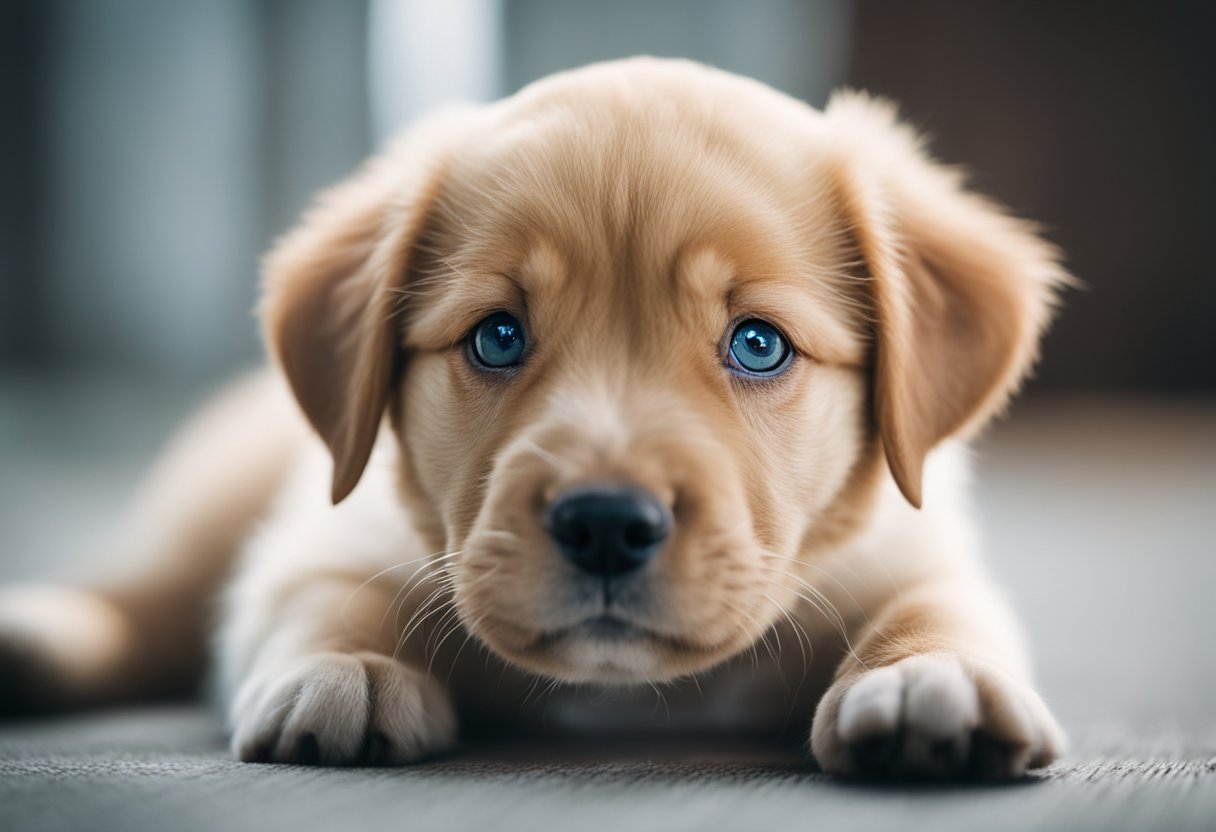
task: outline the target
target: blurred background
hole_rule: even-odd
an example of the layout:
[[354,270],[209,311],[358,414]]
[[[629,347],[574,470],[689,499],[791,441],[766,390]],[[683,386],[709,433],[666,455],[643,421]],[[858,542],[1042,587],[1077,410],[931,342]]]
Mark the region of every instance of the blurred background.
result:
[[[0,579],[57,571],[111,530],[128,492],[175,422],[228,375],[260,362],[253,308],[259,255],[291,224],[313,191],[340,178],[389,135],[429,108],[453,99],[490,100],[554,70],[637,53],[690,57],[757,78],[820,107],[838,85],[859,87],[897,99],[906,118],[929,134],[938,158],[967,166],[977,187],[1042,223],[1086,288],[1069,292],[1038,372],[1013,416],[980,444],[980,502],[995,568],[1011,588],[1042,651],[1046,682],[1076,718],[1094,720],[1094,696],[1069,693],[1082,674],[1105,692],[1097,712],[1169,720],[1181,713],[1212,716],[1194,692],[1216,688],[1207,633],[1214,620],[1206,595],[1216,583],[1216,134],[1216,5],[1201,0],[1164,2],[747,0],[5,0],[0,12]],[[1132,659],[1137,677],[1162,679],[1168,692],[1124,683]]]
[[291,224],[312,192],[337,179],[411,118],[449,100],[492,100],[556,69],[637,53],[686,56],[755,77],[820,107],[835,86],[855,86],[893,97],[909,120],[927,132],[940,159],[968,167],[978,187],[1044,224],[1088,289],[1070,295],[1064,317],[1051,335],[1033,392],[1211,395],[1216,389],[1216,57],[1212,4],[1204,2],[849,2],[842,0],[359,0],[5,0],[0,12],[0,365],[7,376],[105,373],[152,380],[209,381],[259,359],[251,316],[259,254]]

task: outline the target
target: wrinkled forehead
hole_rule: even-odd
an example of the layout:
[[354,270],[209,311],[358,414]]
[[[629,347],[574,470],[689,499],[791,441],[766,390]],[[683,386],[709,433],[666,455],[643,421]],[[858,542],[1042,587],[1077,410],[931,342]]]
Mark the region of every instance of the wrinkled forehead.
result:
[[520,119],[459,155],[451,164],[426,243],[421,271],[440,290],[424,292],[429,309],[419,316],[422,323],[448,323],[454,331],[495,309],[535,308],[556,297],[568,311],[574,299],[601,315],[670,310],[716,319],[736,308],[786,319],[787,327],[813,330],[819,351],[845,363],[861,362],[863,321],[857,315],[858,288],[842,222],[824,177],[818,176],[811,152],[799,163],[790,152],[774,153],[711,125],[694,123],[671,112],[622,113],[589,107],[555,109]]

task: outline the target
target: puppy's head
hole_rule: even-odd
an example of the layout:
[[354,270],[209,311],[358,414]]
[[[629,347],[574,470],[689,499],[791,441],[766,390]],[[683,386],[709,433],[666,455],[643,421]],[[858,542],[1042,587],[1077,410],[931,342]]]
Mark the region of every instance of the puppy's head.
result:
[[859,96],[837,97],[822,114],[752,82],[686,63],[635,60],[558,75],[490,108],[442,115],[421,126],[328,195],[268,259],[266,336],[303,409],[334,455],[334,500],[354,488],[386,412],[403,449],[402,490],[429,542],[448,552],[456,605],[467,628],[513,662],[562,679],[657,681],[708,667],[749,646],[799,599],[798,567],[863,522],[873,489],[889,471],[909,501],[919,506],[922,462],[941,439],[979,427],[1006,399],[1030,365],[1060,272],[1051,248],[994,206],[961,190],[956,175],[932,163],[887,106]]

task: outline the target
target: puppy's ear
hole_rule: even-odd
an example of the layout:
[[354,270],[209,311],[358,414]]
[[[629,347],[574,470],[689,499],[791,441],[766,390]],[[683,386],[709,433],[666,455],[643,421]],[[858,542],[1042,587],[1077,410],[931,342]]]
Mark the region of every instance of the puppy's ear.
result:
[[920,507],[923,459],[941,440],[958,433],[977,430],[1008,401],[1036,359],[1039,338],[1050,317],[1058,288],[1069,281],[1056,252],[1030,224],[1012,218],[997,204],[964,190],[961,174],[931,161],[915,133],[897,123],[894,106],[853,92],[834,95],[826,110],[839,160],[836,185],[865,267],[874,315],[874,412],[890,470],[907,501]]
[[333,460],[332,500],[337,503],[346,497],[358,482],[372,449],[399,367],[400,291],[408,277],[411,257],[441,184],[446,161],[472,115],[464,111],[438,115],[414,128],[378,156],[365,163],[351,178],[321,194],[298,227],[280,240],[264,262],[262,321],[267,348],[283,371],[304,414],[330,450]]

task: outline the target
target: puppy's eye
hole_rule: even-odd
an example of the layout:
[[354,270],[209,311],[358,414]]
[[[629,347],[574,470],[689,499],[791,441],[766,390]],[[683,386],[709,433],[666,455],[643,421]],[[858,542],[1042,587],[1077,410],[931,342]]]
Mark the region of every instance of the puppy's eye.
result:
[[470,343],[471,351],[477,362],[489,368],[504,368],[518,364],[521,360],[525,345],[525,334],[521,323],[513,316],[505,312],[496,312],[482,320],[470,333]]
[[731,337],[729,349],[729,359],[732,367],[747,374],[767,376],[777,375],[787,367],[790,351],[785,339],[775,327],[759,319],[750,319],[740,324],[734,331]]

